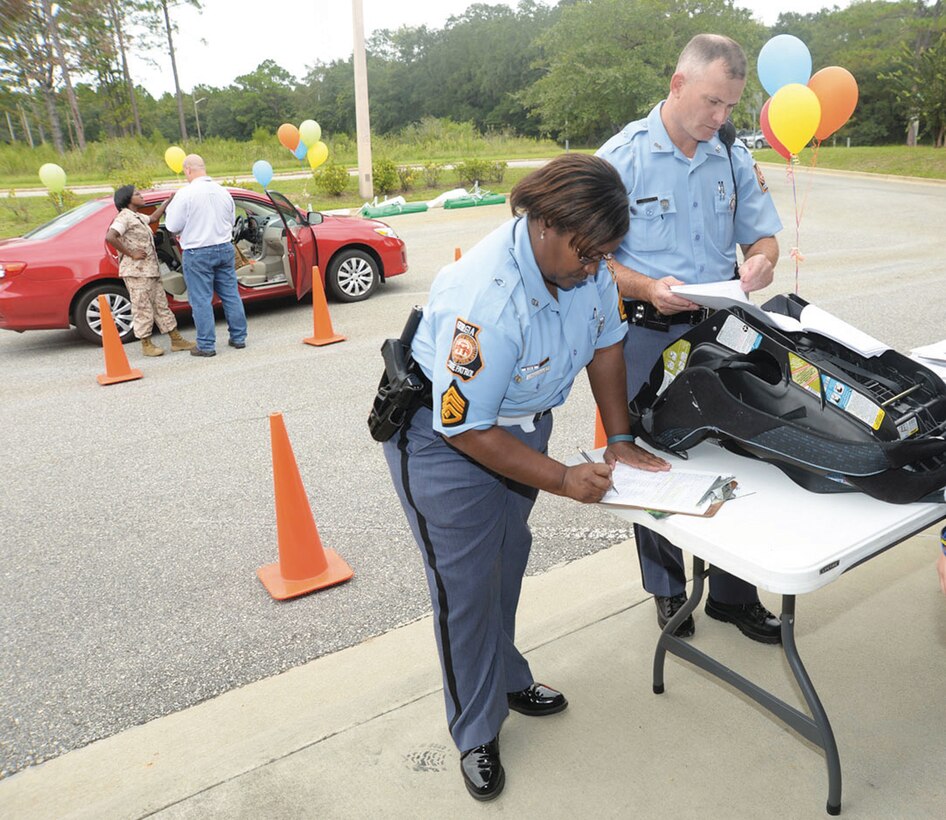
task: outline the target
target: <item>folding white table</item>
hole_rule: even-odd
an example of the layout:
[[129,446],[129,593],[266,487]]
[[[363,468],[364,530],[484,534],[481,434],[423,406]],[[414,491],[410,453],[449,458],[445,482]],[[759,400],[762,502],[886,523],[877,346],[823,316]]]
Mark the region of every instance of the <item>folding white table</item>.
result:
[[[772,465],[730,453],[714,443],[704,442],[691,450],[686,460],[658,453],[676,467],[736,476],[741,492],[752,493],[725,503],[713,518],[674,515],[659,521],[640,509],[600,505],[621,519],[646,526],[693,554],[693,588],[685,607],[669,622],[659,637],[654,659],[653,690],[657,695],[664,692],[664,661],[669,651],[737,688],[825,752],[828,775],[827,814],[837,815],[841,808],[841,767],[834,736],[825,710],[799,656],[794,637],[796,595],[822,588],[844,573],[946,517],[946,503],[889,504],[860,493],[816,494],[803,490]],[[811,714],[800,711],[672,633],[695,610],[702,597],[708,566],[723,570],[782,597],[781,632],[784,653]]]

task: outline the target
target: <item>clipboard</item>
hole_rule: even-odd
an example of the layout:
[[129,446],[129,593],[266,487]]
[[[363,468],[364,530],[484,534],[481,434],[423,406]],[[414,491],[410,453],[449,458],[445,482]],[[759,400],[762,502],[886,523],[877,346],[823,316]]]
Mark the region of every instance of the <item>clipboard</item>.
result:
[[606,505],[632,509],[639,509],[654,513],[661,519],[666,514],[678,514],[706,517],[713,517],[725,501],[731,499],[738,484],[735,476],[680,469],[663,472],[643,471],[618,462],[612,475],[613,487],[599,502]]

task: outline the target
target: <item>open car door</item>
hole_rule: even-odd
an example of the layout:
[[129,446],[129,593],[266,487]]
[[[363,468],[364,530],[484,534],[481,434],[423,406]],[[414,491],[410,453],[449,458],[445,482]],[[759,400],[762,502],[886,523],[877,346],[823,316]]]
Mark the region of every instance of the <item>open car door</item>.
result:
[[300,214],[297,208],[283,195],[275,191],[265,190],[266,194],[277,210],[284,224],[285,231],[287,259],[297,297],[300,299],[312,289],[312,267],[318,264],[318,252],[314,232],[311,227]]

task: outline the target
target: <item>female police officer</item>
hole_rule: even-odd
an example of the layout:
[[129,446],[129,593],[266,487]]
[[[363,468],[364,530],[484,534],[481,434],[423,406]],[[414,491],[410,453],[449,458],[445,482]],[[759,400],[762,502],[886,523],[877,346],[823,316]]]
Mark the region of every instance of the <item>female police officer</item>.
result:
[[[527,520],[539,489],[587,503],[598,502],[609,487],[611,466],[617,459],[647,470],[668,470],[670,465],[633,444],[627,411],[622,341],[626,330],[619,313],[617,288],[604,265],[628,231],[627,195],[618,173],[606,161],[586,155],[562,155],[520,181],[510,194],[513,217],[436,277],[412,345],[412,356],[430,383],[431,397],[384,446],[392,478],[424,560],[433,607],[450,733],[461,753],[461,769],[467,789],[475,799],[488,800],[500,794],[506,778],[499,759],[498,732],[510,709],[535,717],[559,712],[568,705],[563,694],[536,682],[525,659],[514,645],[516,609],[532,540]],[[563,403],[577,375],[585,366],[609,441],[604,463],[567,466],[545,455],[552,426],[551,409]]]

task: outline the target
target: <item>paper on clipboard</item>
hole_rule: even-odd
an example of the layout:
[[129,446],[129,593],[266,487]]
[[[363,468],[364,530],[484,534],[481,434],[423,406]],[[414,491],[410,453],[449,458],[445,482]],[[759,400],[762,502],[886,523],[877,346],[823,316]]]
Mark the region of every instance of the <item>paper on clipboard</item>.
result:
[[723,500],[723,486],[735,484],[733,475],[723,476],[713,473],[691,471],[676,469],[664,472],[650,472],[634,468],[619,461],[615,466],[612,475],[614,489],[608,491],[602,499],[601,503],[701,516],[711,514],[711,508]]

